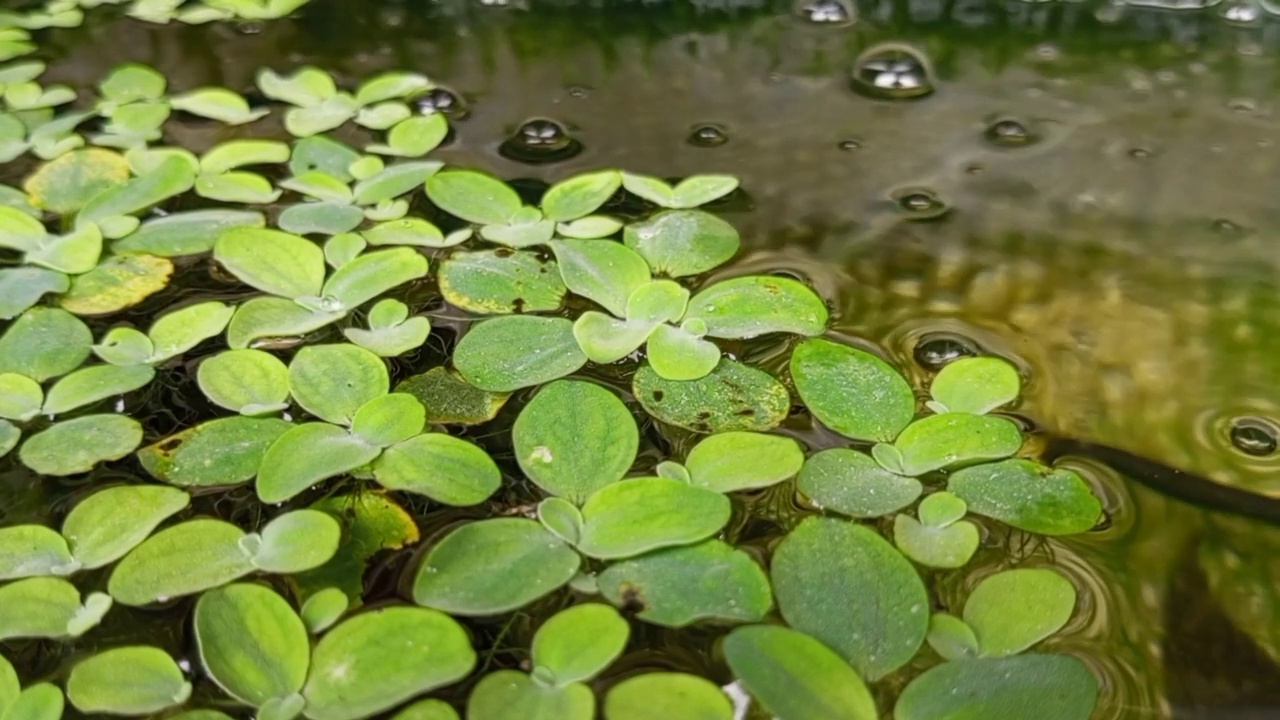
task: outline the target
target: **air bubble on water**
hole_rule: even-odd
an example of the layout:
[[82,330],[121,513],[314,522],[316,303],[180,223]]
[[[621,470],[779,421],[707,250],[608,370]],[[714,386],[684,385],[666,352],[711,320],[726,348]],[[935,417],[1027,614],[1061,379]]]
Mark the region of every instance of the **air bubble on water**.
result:
[[714,124],[702,124],[694,127],[687,140],[689,144],[696,147],[707,148],[718,147],[726,143],[729,139],[727,134],[721,126]]
[[849,152],[858,150],[862,148],[862,143],[856,139],[845,139],[847,140],[840,141],[837,146],[841,151]]
[[928,220],[940,217],[946,214],[950,208],[933,191],[926,188],[908,188],[897,191],[892,194],[892,198],[905,213],[915,220]]
[[897,43],[887,43],[874,46],[863,52],[855,62],[851,76],[852,89],[864,95],[880,99],[908,99],[926,96],[934,90],[932,69],[925,55],[911,46]]
[[843,0],[799,0],[796,6],[796,12],[798,16],[811,23],[832,26],[841,26],[851,24],[855,18],[855,12],[853,6]]
[[235,27],[237,32],[243,35],[257,35],[263,32],[264,28],[263,23],[255,21],[243,21],[236,23]]
[[1276,453],[1280,429],[1270,422],[1261,418],[1251,417],[1242,417],[1232,421],[1229,432],[1230,441],[1235,448],[1241,452],[1254,457],[1263,457]]
[[916,362],[924,369],[934,371],[938,370],[953,361],[965,357],[975,356],[979,354],[977,346],[971,341],[958,335],[950,333],[937,333],[922,336],[913,349],[913,356]]
[[452,116],[456,119],[465,114],[465,106],[456,93],[444,87],[436,87],[417,97],[414,103],[419,114],[425,115],[437,112]]
[[1219,15],[1227,22],[1239,25],[1251,25],[1257,23],[1261,18],[1261,10],[1256,3],[1246,0],[1242,2],[1231,2],[1219,11]]
[[514,134],[499,145],[499,154],[509,159],[529,164],[539,164],[563,161],[578,155],[583,149],[581,143],[571,137],[567,129],[559,122],[546,118],[533,118],[521,124]]
[[984,136],[989,143],[1005,147],[1019,147],[1029,145],[1035,142],[1038,138],[1026,125],[1017,119],[1009,118],[1002,118],[990,124],[984,132]]

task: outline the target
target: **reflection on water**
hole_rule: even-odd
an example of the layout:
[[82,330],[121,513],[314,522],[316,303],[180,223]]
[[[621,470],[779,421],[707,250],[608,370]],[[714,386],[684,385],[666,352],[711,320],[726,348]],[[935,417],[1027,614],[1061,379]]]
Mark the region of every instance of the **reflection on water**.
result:
[[[722,208],[743,232],[745,256],[706,281],[752,272],[790,272],[809,279],[834,306],[834,334],[881,347],[918,380],[945,358],[980,351],[1005,355],[1030,379],[1019,414],[1049,433],[1101,442],[1191,472],[1280,497],[1275,423],[1280,422],[1280,257],[1273,244],[1280,231],[1277,26],[1263,17],[1274,4],[1131,0],[1127,3],[883,2],[775,2],[739,6],[617,3],[602,7],[509,3],[316,0],[297,23],[162,29],[122,20],[57,34],[52,80],[87,87],[109,66],[131,59],[159,66],[177,92],[211,82],[250,91],[255,69],[319,63],[349,80],[391,67],[424,71],[446,86],[420,99],[421,110],[449,113],[455,133],[440,159],[546,183],[584,169],[615,165],[668,177],[715,170],[741,175],[746,194]],[[1124,478],[1086,456],[1065,459],[1092,480],[1105,501],[1110,523],[1081,538],[1035,542],[988,525],[972,572],[931,577],[944,601],[958,599],[984,575],[1012,562],[1056,564],[1075,579],[1083,601],[1073,625],[1053,645],[1087,656],[1104,681],[1098,718],[1273,718],[1280,700],[1279,531],[1204,513]],[[618,668],[671,666],[725,679],[708,635],[645,627],[639,651]],[[763,551],[802,511],[789,491],[755,496],[732,528],[740,544]],[[71,489],[40,486],[20,471],[0,478],[5,523],[38,518]],[[198,150],[232,137],[236,130],[192,122],[169,139]],[[528,615],[485,631],[514,647],[527,642],[533,626]],[[784,347],[744,346],[738,351],[775,372],[785,364]],[[107,633],[160,628],[156,615],[127,610]],[[837,441],[812,427],[784,427],[816,449]],[[387,559],[386,593],[406,556]],[[688,439],[651,434],[653,442],[678,447]]]

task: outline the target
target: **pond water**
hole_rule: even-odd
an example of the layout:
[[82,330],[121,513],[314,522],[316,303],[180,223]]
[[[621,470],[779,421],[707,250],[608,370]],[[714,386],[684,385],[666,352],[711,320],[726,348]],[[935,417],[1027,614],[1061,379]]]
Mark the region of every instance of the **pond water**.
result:
[[[699,284],[746,273],[791,273],[810,282],[833,309],[829,335],[883,351],[918,384],[947,354],[994,354],[1012,361],[1028,380],[1015,413],[1051,454],[1082,474],[1103,498],[1105,521],[1091,533],[1047,540],[984,524],[984,544],[964,573],[930,573],[925,580],[946,608],[980,577],[1011,565],[1050,565],[1069,575],[1081,596],[1071,623],[1042,646],[1083,658],[1102,683],[1094,720],[1141,718],[1271,718],[1280,713],[1280,480],[1275,424],[1280,422],[1280,256],[1272,245],[1280,230],[1275,190],[1280,180],[1280,21],[1253,3],[882,2],[622,3],[315,0],[292,20],[156,27],[106,13],[41,40],[49,81],[89,89],[109,67],[132,60],[156,67],[179,89],[218,84],[250,94],[259,67],[323,66],[348,85],[388,68],[421,71],[453,93],[431,96],[451,120],[451,136],[432,158],[491,172],[530,194],[577,172],[611,166],[673,179],[705,171],[734,174],[743,188],[713,208],[740,231],[744,251]],[[119,607],[79,645],[26,641],[5,644],[25,680],[53,676],[91,648],[144,640],[196,664],[184,600],[161,612]],[[0,479],[0,523],[53,522],[93,484],[143,475],[131,459],[70,481],[44,480],[10,460]],[[716,645],[721,629],[666,629],[634,623],[631,649],[604,677],[660,666],[731,681]],[[213,414],[192,378],[199,351],[162,370],[160,382],[129,399],[152,440],[186,428]],[[783,533],[814,512],[787,484],[745,495],[727,534],[736,544],[764,557]],[[496,619],[467,621],[490,667],[517,667],[537,623],[564,603],[553,598]],[[201,260],[178,262],[177,282],[125,315],[90,323],[96,334],[121,318],[143,318],[186,298],[247,298]],[[401,295],[433,316],[433,338],[421,352],[392,361],[394,380],[439,364],[466,315],[441,303],[432,284]],[[527,483],[508,486],[481,509],[410,506],[426,540],[466,519],[527,511],[539,496]],[[367,604],[396,596],[420,546],[379,554],[365,576]],[[250,526],[264,510],[248,488],[195,497],[195,508]],[[504,434],[528,396],[519,394],[494,423],[472,433],[512,475],[512,451]],[[185,122],[169,125],[169,141],[199,152],[236,134],[218,123]],[[692,446],[696,436],[642,425],[641,465]],[[728,350],[742,360],[782,373],[790,345],[749,340]],[[846,442],[797,414],[779,429],[814,451]],[[585,374],[630,394],[630,377],[592,366]],[[910,676],[903,674],[872,689],[886,709]],[[22,159],[2,170],[13,185],[34,166]],[[217,695],[205,681],[196,697]]]

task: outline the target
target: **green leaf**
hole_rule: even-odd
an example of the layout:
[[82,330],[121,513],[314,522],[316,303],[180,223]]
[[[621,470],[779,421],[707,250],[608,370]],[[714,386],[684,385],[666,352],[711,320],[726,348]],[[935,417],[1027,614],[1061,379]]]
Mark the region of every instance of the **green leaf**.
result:
[[2,206],[0,210],[0,246],[22,252],[29,252],[38,248],[45,242],[49,234],[40,220],[17,208]]
[[354,188],[354,201],[360,205],[372,205],[399,197],[423,185],[427,179],[443,168],[443,163],[432,161],[418,161],[393,164],[372,176],[357,182]]
[[169,101],[173,109],[222,122],[229,125],[238,125],[250,123],[269,114],[269,110],[264,108],[255,110],[251,109],[247,101],[239,94],[223,88],[206,87],[169,97]]
[[718,346],[683,328],[670,325],[658,325],[648,339],[647,352],[650,366],[660,376],[668,380],[679,381],[697,380],[707,376],[721,360],[721,354]]
[[573,683],[563,687],[547,687],[524,673],[511,670],[499,670],[486,676],[476,685],[468,699],[467,720],[504,720],[513,716],[527,719],[590,720],[594,717],[595,699],[589,687],[580,683]]
[[690,674],[670,672],[650,672],[629,678],[611,688],[604,702],[604,720],[733,720],[733,707],[729,699],[719,687],[706,679]]
[[566,584],[578,570],[580,563],[579,555],[535,521],[518,518],[498,518],[469,523],[453,530],[429,551],[414,579],[413,598],[418,604],[439,609],[452,615],[471,616],[495,615],[522,607]]
[[354,179],[349,170],[352,163],[360,159],[360,154],[348,146],[325,137],[313,136],[294,142],[293,154],[289,163],[291,174],[296,177],[311,171],[320,171],[345,183]]
[[412,217],[384,222],[370,229],[362,231],[362,236],[370,245],[403,245],[439,248],[448,247],[455,243],[451,243],[434,224],[420,218]]
[[368,244],[363,237],[356,233],[338,233],[325,242],[323,250],[327,264],[334,269],[338,268],[354,259],[365,250]]
[[343,428],[325,423],[312,422],[296,426],[275,440],[264,455],[259,470],[256,486],[259,499],[268,503],[278,503],[293,497],[322,480],[349,472],[374,460],[381,453],[381,448],[370,445]]
[[816,338],[803,341],[793,351],[790,368],[797,392],[814,416],[825,425],[844,436],[857,440],[891,441],[910,423],[915,411],[914,393],[906,381],[894,368],[870,353],[824,339]]
[[394,720],[460,720],[457,712],[448,704],[442,700],[436,699],[426,699],[415,703],[403,709],[391,718]]
[[285,180],[280,183],[281,187],[312,197],[318,200],[342,204],[350,204],[353,198],[351,189],[346,182],[322,171],[310,171]]
[[234,308],[220,302],[210,301],[187,306],[160,316],[152,325],[148,333],[154,349],[149,362],[160,362],[184,353],[223,331],[234,313]]
[[285,600],[264,585],[234,584],[207,592],[196,603],[193,624],[201,662],[214,681],[232,697],[253,707],[260,707],[270,700],[282,698],[300,691],[306,679],[310,658],[310,645],[306,629],[301,620]]
[[4,457],[16,447],[21,437],[21,430],[12,423],[7,420],[0,419],[0,458]]
[[673,207],[675,201],[673,188],[663,180],[653,177],[625,172],[622,172],[622,185],[629,192],[647,201],[664,208]]
[[338,92],[332,77],[326,71],[310,66],[299,68],[293,75],[281,75],[268,68],[261,69],[257,74],[256,83],[266,97],[298,106],[307,107],[317,105]]
[[608,240],[558,240],[551,243],[551,247],[556,256],[561,276],[569,291],[595,301],[617,317],[626,317],[628,299],[635,290],[650,281],[649,268],[642,257],[622,244]]
[[120,366],[107,364],[81,368],[58,380],[47,393],[42,413],[50,416],[59,415],[107,399],[122,395],[147,385],[155,376],[155,370],[148,365]]
[[707,335],[713,337],[747,339],[770,333],[781,332],[810,336],[823,334],[828,318],[828,311],[822,299],[809,287],[794,280],[772,276],[745,276],[719,282],[700,292],[691,299],[685,319],[701,319],[707,325]]
[[94,269],[100,258],[102,246],[102,234],[97,225],[88,225],[65,235],[49,237],[37,248],[25,254],[24,258],[25,262],[72,275],[85,273]]
[[0,654],[0,713],[5,713],[12,704],[18,697],[21,691],[18,676],[12,665]]
[[328,422],[349,426],[360,408],[369,401],[389,392],[389,377],[384,361],[369,351],[348,344],[331,344],[304,347],[296,353],[289,366],[289,388],[296,402],[313,415]]
[[347,610],[350,604],[346,594],[340,588],[330,587],[321,590],[310,596],[303,604],[301,608],[300,616],[309,633],[316,634],[322,633],[338,621]]
[[142,606],[204,591],[233,581],[255,570],[241,546],[241,541],[246,535],[238,527],[219,520],[201,518],[184,522],[156,533],[126,555],[115,568],[108,583],[108,592],[119,603],[131,606]]
[[36,525],[15,525],[0,529],[0,580],[4,580],[45,575],[68,575],[79,569],[68,548],[65,540],[51,529]]
[[[755,625],[734,630],[724,641],[724,653],[729,667],[761,705],[778,720],[876,720],[878,716],[873,699],[865,684],[843,660],[819,641],[801,632],[778,626]],[[941,712],[932,718],[946,717]]]
[[453,359],[455,367],[468,382],[481,389],[492,392],[509,392],[522,388],[549,382],[574,372],[586,364],[586,359],[573,336],[573,323],[565,318],[513,315],[484,320],[473,325],[456,346]]
[[292,576],[289,581],[297,588],[298,597],[305,598],[328,588],[338,587],[346,594],[353,607],[359,605],[364,592],[363,577],[367,560],[381,550],[395,550],[419,539],[418,529],[412,517],[401,507],[381,493],[362,490],[353,494],[325,497],[310,507],[325,512],[339,521],[343,528],[343,539],[334,557],[324,565],[314,570]]
[[62,533],[75,560],[82,569],[95,569],[115,562],[141,543],[165,520],[189,506],[189,496],[183,491],[167,487],[148,485],[122,485],[99,490],[75,506],[67,515],[62,526]]
[[57,294],[65,292],[70,286],[69,278],[65,274],[44,268],[29,266],[0,268],[0,319],[8,320],[13,318],[35,305],[45,294]]
[[502,478],[500,470],[484,450],[468,441],[438,433],[429,433],[410,438],[387,448],[373,466],[374,478],[387,489],[411,492],[427,496],[440,503],[453,506],[469,506],[481,503],[499,489]]
[[6,718],[12,718],[24,720],[60,720],[63,716],[65,703],[62,691],[56,686],[51,683],[45,682],[28,687],[20,694],[9,708]]
[[470,170],[446,170],[433,174],[426,182],[426,192],[430,200],[443,211],[469,222],[480,224],[505,224],[510,222],[523,205],[517,193],[503,182],[489,175]]
[[1014,423],[1005,418],[973,415],[965,413],[949,413],[922,418],[903,430],[894,445],[901,455],[903,475],[917,476],[954,465],[1004,458],[1016,452],[1022,445],[1022,434]]
[[43,403],[43,391],[39,384],[27,377],[16,373],[0,373],[0,417],[25,422],[39,414]]
[[809,458],[801,469],[797,481],[797,489],[811,499],[817,506],[856,518],[873,518],[888,515],[910,505],[921,495],[922,487],[918,480],[901,476],[883,469],[869,455],[845,448],[831,448],[817,453]]
[[520,467],[533,482],[551,494],[567,498],[576,504],[581,504],[596,491],[621,479],[634,463],[639,440],[636,424],[627,408],[612,392],[596,384],[580,381],[557,381],[546,386],[523,408],[512,427],[512,440]]
[[181,161],[193,172],[199,173],[200,161],[192,152],[180,147],[149,147],[145,145],[139,145],[129,149],[125,152],[124,157],[133,173],[137,175],[142,175],[152,172],[167,160],[176,158]]
[[685,463],[693,485],[724,493],[768,487],[795,476],[804,463],[803,451],[795,440],[786,437],[748,432],[727,432],[710,436],[702,440],[690,451]]
[[541,501],[537,507],[537,516],[540,523],[548,530],[569,544],[577,545],[581,538],[583,519],[578,507],[569,501],[558,497],[550,497]]
[[900,695],[894,710],[895,720],[936,720],[940,718],[968,718],[974,720],[997,720],[1010,717],[1010,708],[1016,708],[1019,716],[1044,720],[1086,720],[1091,717],[1098,698],[1098,682],[1084,663],[1071,656],[1030,654],[1013,657],[976,659],[945,663],[930,669],[913,680]]
[[740,243],[738,232],[732,225],[710,214],[695,210],[673,210],[660,213],[645,221],[627,225],[624,231],[624,243],[644,258],[654,272],[676,278],[704,273],[728,261],[737,253]]
[[628,298],[625,317],[627,320],[653,324],[679,322],[684,315],[690,293],[676,282],[668,280],[658,280],[645,283],[636,288]]
[[655,330],[655,324],[651,322],[619,320],[605,314],[593,311],[586,311],[578,317],[573,326],[574,337],[583,353],[593,362],[604,364],[614,363],[637,351],[649,338]]
[[388,100],[409,97],[431,89],[432,85],[428,78],[420,74],[403,72],[388,72],[373,77],[363,82],[357,92],[357,102],[362,105],[367,105]]
[[98,148],[86,148],[67,153],[42,165],[24,181],[23,186],[33,206],[62,215],[71,215],[79,211],[98,195],[130,179],[130,168],[124,157],[115,151]]
[[663,379],[649,364],[642,365],[635,374],[632,385],[633,393],[648,414],[665,423],[702,433],[738,430],[763,431],[777,426],[789,414],[791,403],[790,394],[784,386],[767,373],[756,368],[723,358],[708,376],[692,381],[672,381]]
[[177,715],[173,716],[172,720],[233,720],[230,716],[219,711],[206,709],[197,709],[195,710],[188,710]]
[[0,373],[17,373],[28,377],[37,382],[42,382],[71,372],[87,359],[91,351],[92,335],[84,323],[66,311],[54,308],[35,307],[25,312],[10,324],[0,340]]
[[947,660],[959,660],[975,658],[978,653],[978,641],[972,629],[963,620],[946,613],[934,613],[931,617],[927,643],[941,656]]
[[589,557],[604,559],[625,558],[661,548],[695,543],[716,533],[728,522],[731,511],[730,503],[724,495],[674,480],[653,477],[624,480],[605,486],[590,496],[582,508],[584,523],[579,550]]
[[589,215],[597,210],[611,197],[615,194],[621,185],[622,179],[621,173],[615,170],[604,170],[577,175],[555,184],[542,197],[541,206],[544,217],[557,222],[568,222]]
[[330,324],[344,317],[345,312],[321,312],[306,308],[291,300],[280,298],[260,297],[251,299],[239,306],[227,329],[227,344],[233,349],[241,349],[258,340],[266,338],[301,336]]
[[148,336],[135,328],[124,326],[111,328],[103,337],[101,342],[93,346],[93,353],[101,359],[114,365],[129,366],[145,364],[150,361],[155,351],[154,345]]
[[[323,286],[321,306],[325,310],[350,310],[397,286],[426,275],[429,263],[426,257],[414,249],[402,247],[365,253],[338,268]],[[336,306],[331,307],[331,300],[336,300]]]
[[970,357],[957,360],[944,367],[935,378],[930,388],[932,399],[948,412],[984,414],[1009,403],[1016,399],[1020,391],[1021,380],[1017,371],[1011,364],[1001,359],[992,357]]
[[1076,604],[1076,590],[1070,581],[1059,572],[1048,568],[1031,568],[1004,571],[987,577],[974,588],[964,606],[963,619],[974,631],[982,656],[1012,655],[1027,649],[1058,631],[1069,621]]
[[359,226],[364,221],[364,213],[358,208],[350,205],[331,202],[304,202],[285,209],[278,218],[278,225],[282,230],[301,235],[313,234],[334,235],[350,232]]
[[228,230],[238,227],[261,228],[265,226],[265,218],[261,213],[254,211],[218,209],[181,212],[146,221],[134,232],[111,245],[114,252],[121,253],[145,253],[162,257],[175,257],[199,254],[212,251],[218,237]]
[[163,75],[148,66],[135,63],[129,63],[115,67],[99,85],[102,95],[108,100],[121,104],[160,99],[164,94],[167,84]]
[[593,215],[567,223],[559,223],[556,228],[556,233],[564,238],[577,239],[587,239],[606,238],[612,236],[624,226],[622,222],[612,217],[597,215]]
[[151,170],[122,184],[115,185],[110,189],[95,196],[76,216],[76,225],[79,229],[89,223],[98,223],[113,217],[134,214],[160,204],[169,198],[183,193],[191,189],[195,182],[195,172],[185,160],[179,157],[170,157]]
[[549,673],[556,687],[563,687],[572,683],[589,681],[602,672],[621,655],[630,636],[630,625],[612,607],[597,603],[585,603],[558,612],[541,625],[534,636],[531,649],[531,659],[535,668]]
[[534,253],[527,251],[491,250],[455,253],[442,263],[438,275],[440,289],[446,300],[455,306],[468,311],[484,314],[506,314],[516,312],[544,312],[558,310],[566,290],[553,261],[543,261]]
[[381,357],[395,357],[419,348],[425,343],[430,334],[431,326],[428,318],[420,316],[411,318],[400,324],[390,327],[367,330],[359,328],[344,328],[343,335],[351,342]]
[[453,683],[465,677],[475,665],[476,657],[466,630],[451,618],[434,610],[409,607],[385,607],[352,617],[333,628],[317,644],[312,655],[310,676],[304,691],[307,716],[315,720],[354,720],[375,715],[416,696]]
[[250,560],[256,568],[265,572],[280,574],[290,574],[307,571],[323,565],[334,556],[341,538],[341,528],[336,520],[324,512],[310,509],[300,509],[280,515],[267,524],[257,537],[241,544],[243,549],[253,550]]
[[190,696],[192,687],[185,679],[181,670],[170,656],[158,648],[142,646],[129,646],[108,650],[78,663],[73,667],[67,680],[66,693],[73,706],[84,714],[100,713],[119,715],[146,715],[183,704]]
[[[56,639],[78,637],[97,625],[111,606],[111,598],[100,593],[91,594],[82,605],[80,593],[70,582],[59,578],[34,577],[0,586],[0,641],[18,638],[51,638]],[[0,699],[0,715],[4,715],[4,703]]]
[[393,393],[371,399],[356,412],[351,423],[352,432],[369,444],[382,448],[386,448],[416,436],[422,432],[426,421],[425,407],[411,395],[400,393]]
[[721,198],[737,189],[739,182],[737,178],[727,175],[701,174],[687,177],[674,187],[671,207],[680,208],[694,208]]
[[308,240],[285,232],[255,228],[237,227],[226,232],[215,242],[214,259],[229,272],[252,287],[277,296],[295,298],[319,295],[324,284],[325,266],[322,249]]
[[817,638],[845,657],[864,678],[874,681],[905,665],[922,645],[928,628],[929,598],[921,579],[908,561],[874,531],[847,521],[812,516],[793,529],[776,549],[770,570],[780,611],[790,626]]
[[204,395],[216,405],[248,416],[271,414],[287,408],[289,393],[289,369],[276,357],[262,350],[242,349],[224,351],[202,361],[197,368],[197,382]]
[[768,577],[751,556],[719,540],[711,539],[692,545],[670,548],[611,564],[598,577],[599,589],[608,600],[621,607],[634,609],[638,605],[637,617],[651,623],[678,628],[706,620],[725,622],[759,622],[773,605]]
[[443,114],[434,113],[429,115],[408,117],[395,124],[388,133],[386,144],[374,144],[365,148],[369,152],[392,156],[416,158],[425,155],[443,142],[448,132],[448,125]]
[[19,452],[19,459],[29,468],[43,475],[66,476],[87,472],[99,463],[121,459],[133,451],[142,441],[142,428],[135,420],[121,415],[101,414],[80,417],[56,423],[26,440]]
[[[549,243],[554,234],[555,226],[554,222],[543,220],[534,220],[529,222],[518,222],[507,225],[496,224],[486,225],[480,228],[480,234],[484,239],[513,248],[525,248]],[[525,208],[536,213],[537,209]]]
[[931,524],[926,519],[928,510],[925,506],[950,493],[937,493],[926,498],[919,509],[920,521],[905,514],[896,516],[894,522],[894,542],[906,556],[923,565],[938,568],[960,568],[971,559],[980,544],[980,532],[973,523],[966,521],[954,521],[943,524]]
[[[389,101],[370,106],[362,107],[357,114],[355,122],[364,127],[374,130],[387,130],[412,116],[412,111],[406,103],[397,101]],[[375,147],[380,148],[384,146],[370,146],[368,152],[375,152]],[[353,172],[353,176],[359,174]]]
[[427,409],[427,418],[430,423],[469,425],[481,424],[494,418],[505,404],[510,395],[484,391],[466,382],[459,374],[444,367],[435,367],[425,373],[409,377],[395,387],[395,391],[413,394]]
[[273,140],[254,140],[233,140],[218,144],[203,154],[200,160],[200,172],[207,174],[220,174],[246,166],[268,164],[281,164],[289,161],[291,153],[291,149],[288,144]]

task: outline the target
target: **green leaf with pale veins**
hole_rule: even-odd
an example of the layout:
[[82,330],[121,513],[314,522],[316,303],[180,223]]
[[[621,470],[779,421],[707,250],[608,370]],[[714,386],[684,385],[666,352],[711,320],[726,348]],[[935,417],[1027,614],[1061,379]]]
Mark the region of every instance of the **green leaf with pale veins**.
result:
[[622,175],[616,170],[604,170],[577,175],[557,183],[547,190],[540,202],[545,218],[558,222],[568,222],[591,214],[601,207],[621,187]]
[[148,332],[154,351],[148,361],[155,363],[163,361],[186,352],[223,331],[234,313],[234,308],[221,302],[209,301],[187,306],[161,315],[151,326]]
[[646,350],[650,366],[660,376],[668,380],[679,381],[691,381],[706,377],[722,359],[719,347],[682,327],[658,325],[648,339]]
[[516,192],[502,181],[483,173],[467,170],[446,170],[433,174],[426,182],[426,192],[429,199],[443,211],[469,222],[480,224],[505,224],[511,221],[523,204]]
[[323,252],[319,246],[301,237],[279,231],[255,228],[237,227],[222,234],[215,243],[214,259],[228,271],[250,286],[271,294],[288,298],[296,298],[319,295],[324,284],[325,268]]
[[914,393],[904,378],[893,367],[866,351],[820,338],[802,341],[794,350],[789,365],[797,392],[814,416],[824,424],[844,436],[858,440],[892,441],[911,421],[915,412]]
[[582,351],[588,359],[595,363],[606,364],[614,363],[636,352],[652,335],[656,326],[654,322],[620,320],[605,314],[590,310],[581,314],[575,321],[573,327],[574,336]]
[[360,408],[372,399],[386,394],[389,389],[389,377],[384,361],[369,351],[346,343],[303,347],[292,359],[289,366],[289,388],[296,402],[313,415],[330,423],[349,426]]
[[249,416],[271,414],[287,408],[289,393],[289,371],[282,361],[265,351],[249,349],[223,351],[202,361],[197,369],[197,382],[204,395],[216,405]]
[[964,606],[963,620],[974,630],[981,656],[999,656],[1020,653],[1055,633],[1067,624],[1075,608],[1077,595],[1074,585],[1062,574],[1050,568],[1018,568],[997,573],[984,578],[971,592]]
[[706,325],[709,337],[748,339],[766,334],[779,332],[810,336],[819,335],[824,332],[828,318],[828,311],[821,297],[806,285],[791,279],[772,276],[746,276],[718,282],[701,291],[690,300],[685,319],[701,319]]
[[149,383],[155,377],[155,371],[150,365],[119,366],[107,364],[81,368],[59,379],[48,391],[42,410],[43,414],[54,416],[107,399],[119,396],[138,389]]
[[665,478],[650,477],[622,480],[605,486],[590,496],[582,508],[584,523],[578,549],[589,557],[608,559],[631,557],[660,548],[691,544],[712,536],[728,522],[731,510],[729,500],[720,493]]
[[74,558],[83,569],[94,569],[113,563],[141,543],[165,520],[189,505],[189,495],[179,489],[150,485],[120,485],[99,490],[78,504],[67,514],[62,526],[62,533]]
[[690,381],[673,381],[664,379],[647,363],[636,371],[632,381],[633,394],[648,414],[663,422],[697,432],[706,433],[738,430],[766,431],[780,424],[790,411],[791,398],[787,388],[766,372],[723,357],[709,375]]
[[202,664],[214,681],[232,697],[253,707],[260,707],[270,700],[282,698],[300,691],[305,681],[310,661],[310,641],[302,621],[286,601],[268,587],[251,584],[233,584],[204,593],[196,604],[192,623]]
[[277,503],[291,498],[323,480],[349,472],[374,460],[382,449],[367,443],[344,428],[325,423],[313,422],[296,426],[275,440],[263,457],[256,485],[258,497],[264,502]]
[[19,450],[19,458],[24,465],[43,475],[68,476],[87,472],[99,463],[121,459],[137,448],[142,438],[142,426],[136,421],[123,415],[109,414],[83,416],[56,423],[27,439]]
[[797,489],[822,508],[860,519],[880,517],[890,514],[910,505],[921,495],[923,488],[918,480],[896,474],[884,469],[871,457],[864,453],[844,448],[831,448],[816,453],[805,462],[797,477]]
[[627,225],[624,231],[624,243],[644,258],[653,272],[674,277],[681,277],[701,274],[725,263],[737,253],[740,243],[738,232],[732,225],[710,214],[695,210],[673,210],[660,213],[645,221]]
[[379,447],[386,448],[411,438],[421,433],[425,426],[426,411],[422,404],[413,396],[402,393],[392,393],[372,399],[363,405],[354,416],[351,427],[353,433],[361,437],[365,442]]
[[[816,639],[801,632],[780,626],[755,625],[734,630],[724,641],[725,658],[732,672],[769,713],[778,720],[875,720],[879,717],[871,694],[862,680],[844,660]],[[941,713],[930,718],[945,717]]]
[[204,591],[233,581],[255,570],[240,543],[246,534],[236,526],[219,520],[198,518],[169,527],[153,535],[126,555],[116,566],[108,582],[108,592],[119,603],[131,606],[142,606]]
[[535,633],[530,652],[534,667],[548,672],[558,688],[572,683],[589,681],[605,670],[624,650],[630,635],[629,623],[610,606],[598,603],[586,603],[562,610],[545,621]]
[[440,433],[428,433],[409,438],[386,449],[373,465],[374,477],[380,484],[389,489],[415,493],[427,496],[440,503],[453,506],[468,506],[480,504],[500,488],[502,476],[496,464],[482,448],[468,441]]
[[250,560],[257,569],[274,574],[291,574],[314,569],[329,561],[334,555],[340,542],[341,528],[335,519],[322,511],[311,509],[299,509],[278,516],[264,526],[259,534],[242,544],[242,549],[252,550]]
[[956,465],[1005,458],[1018,451],[1023,441],[1021,431],[1013,422],[1005,418],[956,413],[924,417],[911,424],[902,432],[894,443],[901,456],[903,474],[914,476]]
[[[412,248],[402,247],[365,253],[346,263],[332,274],[323,286],[321,306],[325,310],[350,310],[393,288],[426,275],[429,263],[426,257]],[[328,307],[331,299],[336,301],[336,306]]]
[[461,309],[482,314],[507,314],[515,312],[549,312],[559,308],[566,290],[553,261],[543,261],[534,252],[526,251],[489,250],[491,251],[456,252],[441,264],[438,274],[440,289],[446,300]]
[[73,706],[82,713],[89,714],[99,713],[117,715],[147,715],[181,705],[190,697],[192,689],[175,661],[166,653],[158,648],[142,646],[129,646],[106,650],[74,665],[67,680],[66,693]]
[[693,485],[725,493],[767,487],[791,478],[799,472],[804,462],[804,454],[797,441],[783,436],[746,432],[728,432],[712,435],[702,440],[691,450],[684,463]]
[[574,372],[588,361],[578,345],[573,333],[573,323],[566,318],[514,315],[488,319],[475,323],[456,346],[453,358],[454,366],[467,381],[481,389],[492,392],[507,392],[552,381]]
[[623,244],[609,240],[557,240],[550,243],[557,260],[560,274],[567,288],[575,294],[585,297],[598,303],[618,318],[626,317],[628,301],[634,291],[650,281],[650,272],[644,258]]
[[[58,639],[79,637],[97,625],[111,606],[110,597],[100,593],[91,594],[82,602],[80,592],[69,582],[61,578],[33,577],[0,586],[0,641],[22,638],[43,638]],[[4,717],[4,703],[0,697],[0,717]]]
[[91,352],[92,336],[87,326],[68,312],[54,308],[35,307],[25,312],[10,324],[0,339],[0,373],[18,373],[39,382],[67,374],[81,365]]
[[242,349],[257,341],[270,338],[297,337],[324,327],[344,317],[346,312],[325,312],[308,309],[288,299],[271,297],[255,297],[238,306],[227,328],[227,344],[234,349]]

